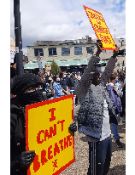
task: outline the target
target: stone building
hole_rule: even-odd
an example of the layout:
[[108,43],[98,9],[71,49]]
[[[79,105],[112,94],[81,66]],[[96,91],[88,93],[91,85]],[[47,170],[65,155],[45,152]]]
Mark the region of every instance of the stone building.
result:
[[[40,58],[40,63],[42,63],[43,68],[44,68],[46,64],[50,63],[54,60],[61,68],[62,70],[71,71],[82,71],[82,73],[84,69],[87,65],[89,60],[93,54],[94,53],[95,43],[97,41],[93,40],[92,39],[92,38],[88,36],[87,36],[84,38],[75,40],[55,41],[38,41],[33,44],[34,45],[28,46],[27,47],[27,55],[29,63],[30,64],[24,66],[26,70],[28,66],[32,68],[34,65],[34,68],[37,67],[38,69],[38,64]],[[108,60],[112,54],[112,51],[103,51],[101,55],[101,56],[104,60]],[[122,46],[124,42],[122,38],[121,40],[117,40],[117,44],[121,47]],[[32,64],[33,64],[33,66],[31,66]]]
[[27,54],[29,61],[36,60],[39,55],[42,59],[43,60],[47,61],[60,60],[84,59],[88,59],[93,52],[94,42],[91,38],[87,36],[88,37],[76,40],[57,41],[38,41],[32,46],[27,46]]
[[86,67],[88,63],[88,61],[92,55],[94,50],[95,45],[95,41],[93,41],[91,37],[87,36],[84,38],[75,40],[55,41],[38,41],[31,46],[27,46],[27,52],[28,60],[31,62],[35,62],[39,60],[39,56],[40,57],[40,61],[42,61],[43,65],[44,68],[45,64],[50,63],[54,60],[61,68],[63,70],[67,69],[72,71],[76,71],[76,70],[80,71]]

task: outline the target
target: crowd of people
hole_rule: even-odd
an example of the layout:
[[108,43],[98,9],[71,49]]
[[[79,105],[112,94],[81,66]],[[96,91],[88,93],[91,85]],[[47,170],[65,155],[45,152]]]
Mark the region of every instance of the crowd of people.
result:
[[[64,72],[60,72],[60,73],[56,75],[52,75],[50,72],[46,72],[42,71],[43,72],[39,72],[39,77],[40,75],[41,80],[43,83],[43,88],[44,94],[46,98],[46,99],[50,99],[59,97],[65,95],[74,94],[75,96],[75,91],[78,84],[81,79],[81,73],[79,72],[74,72],[70,73]],[[75,105],[79,104],[78,103],[77,100],[77,96],[75,99]]]
[[80,72],[67,73],[69,72],[61,72],[57,75],[53,75],[49,73],[43,71],[39,71],[38,75],[30,73],[26,73],[20,76],[15,76],[15,69],[12,64],[13,73],[14,72],[11,83],[12,83],[11,88],[11,133],[10,131],[11,137],[11,175],[26,175],[27,170],[33,160],[35,155],[35,151],[25,151],[25,123],[24,110],[26,105],[54,98],[58,98],[64,95],[74,94],[75,98],[75,105],[80,105],[80,108],[77,114],[77,123],[73,122],[69,127],[70,132],[74,133],[78,130],[79,132],[84,134],[88,137],[89,151],[89,164],[88,175],[94,175],[91,161],[94,153],[90,151],[93,149],[93,142],[96,153],[95,166],[96,164],[96,175],[107,175],[109,169],[111,158],[111,131],[118,147],[122,149],[123,145],[121,142],[120,137],[118,131],[118,118],[121,118],[123,123],[125,119],[125,96],[126,92],[125,79],[125,71],[120,71],[114,72],[114,67],[117,60],[117,51],[114,51],[113,55],[106,66],[104,72],[100,72],[95,65],[99,62],[100,58],[101,48],[97,41],[97,51],[95,55],[90,59],[88,66],[82,76]]

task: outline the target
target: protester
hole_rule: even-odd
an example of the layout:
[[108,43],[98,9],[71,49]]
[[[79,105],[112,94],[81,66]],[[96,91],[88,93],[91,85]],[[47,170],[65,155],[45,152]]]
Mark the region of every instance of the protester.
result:
[[46,94],[47,99],[53,98],[54,94],[53,87],[53,78],[52,80],[51,76],[47,78],[49,79],[45,82],[43,87]]
[[123,123],[123,119],[124,115],[123,114],[123,110],[125,110],[125,106],[123,106],[124,105],[123,101],[124,103],[123,98],[123,93],[125,92],[123,92],[125,81],[125,74],[123,70],[121,72],[120,70],[117,76],[117,78],[114,85],[114,88],[119,96],[120,96],[122,104],[122,110],[121,115],[120,113],[119,125],[122,125]]
[[68,74],[67,77],[67,86],[68,86],[70,90],[75,90],[75,84],[73,72],[72,74]]
[[60,83],[62,87],[65,91],[69,92],[69,88],[67,84],[67,78],[65,73],[61,72],[59,75],[60,81]]
[[63,89],[60,83],[60,78],[55,76],[53,78],[54,82],[53,85],[54,97],[55,98],[60,97],[64,95]]
[[27,174],[27,170],[30,165],[34,159],[35,153],[32,149],[31,151],[26,151],[25,136],[25,115],[24,111],[26,105],[45,100],[44,99],[44,97],[42,93],[42,87],[41,89],[42,82],[39,76],[29,73],[27,73],[20,76],[18,76],[13,79],[13,83],[11,87],[11,94],[13,95],[11,101],[11,116],[10,123],[11,121],[10,128],[10,140],[11,138],[10,144],[11,152],[10,150],[11,156],[10,155],[11,163],[11,175],[25,175]]
[[99,61],[100,60],[99,55],[101,52],[101,43],[99,40],[97,43],[97,48],[98,48],[96,53],[90,60],[88,66],[83,75],[77,89],[77,95],[81,104],[78,114],[77,121],[78,119],[78,130],[87,136],[88,136],[89,152],[89,162],[88,175],[93,175],[91,170],[93,169],[91,160],[94,155],[95,154],[91,151],[93,142],[95,142],[96,150],[96,175],[107,175],[109,169],[111,158],[111,134],[110,125],[109,121],[110,117],[115,116],[115,110],[113,105],[105,86],[109,79],[111,75],[117,60],[116,58],[117,52],[115,51],[113,55],[110,59],[107,65],[105,70],[102,75],[98,72],[96,72],[96,66]]
[[81,76],[80,72],[77,72],[76,75],[77,80],[81,81],[79,80],[81,80]]
[[120,73],[120,71],[115,79],[114,86],[114,88],[115,90],[120,97],[122,97],[123,93],[122,91],[124,83],[124,78]]
[[[110,82],[107,85],[107,89],[109,93],[109,95],[112,101],[115,108],[116,115],[119,115],[119,117],[122,111],[122,106],[120,97],[114,87],[115,83],[116,77],[113,73],[110,78]],[[116,117],[112,117],[111,119],[110,117],[111,129],[116,145],[120,148],[123,148],[123,144],[121,143],[120,138],[118,131],[118,122]]]

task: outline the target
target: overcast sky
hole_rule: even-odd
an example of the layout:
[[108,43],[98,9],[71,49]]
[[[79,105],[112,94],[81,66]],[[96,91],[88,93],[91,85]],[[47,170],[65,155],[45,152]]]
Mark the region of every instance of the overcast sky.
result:
[[[125,37],[125,0],[20,0],[21,4],[20,6],[21,14],[22,35],[23,47],[25,47],[28,45],[32,45],[34,41],[41,40],[63,40],[76,39],[84,37],[88,35],[95,38],[95,34],[83,8],[83,4],[98,11],[102,13],[110,30],[113,37]],[[14,37],[14,28],[13,5],[13,0],[9,0],[11,1],[10,5],[11,9],[10,15],[11,31],[11,37]]]

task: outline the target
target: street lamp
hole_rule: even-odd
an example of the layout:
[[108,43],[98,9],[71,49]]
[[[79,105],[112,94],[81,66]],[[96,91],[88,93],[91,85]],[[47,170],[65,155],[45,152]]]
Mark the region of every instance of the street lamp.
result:
[[22,44],[21,29],[21,22],[20,7],[20,0],[14,0],[14,26],[15,38],[16,52],[15,56],[16,60],[16,69],[17,75],[22,75],[24,72],[23,63],[23,59]]

